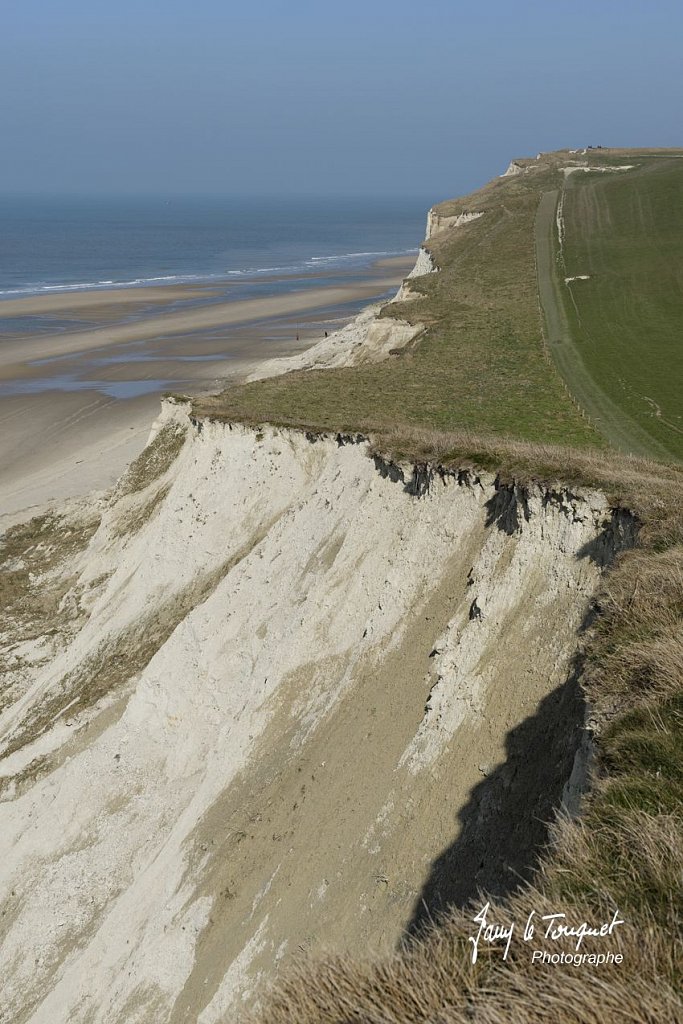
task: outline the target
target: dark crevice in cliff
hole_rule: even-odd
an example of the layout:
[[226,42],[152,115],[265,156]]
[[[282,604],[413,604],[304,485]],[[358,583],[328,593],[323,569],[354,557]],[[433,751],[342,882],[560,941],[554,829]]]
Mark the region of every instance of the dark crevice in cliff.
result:
[[405,483],[405,477],[403,471],[400,466],[390,460],[386,460],[381,456],[373,453],[372,457],[375,468],[379,474],[384,479],[388,479],[395,483]]
[[528,522],[530,518],[530,514],[528,502],[528,493],[526,489],[514,483],[504,484],[497,477],[494,483],[495,493],[486,503],[485,507],[487,511],[486,527],[493,525],[510,536],[521,531],[521,517]]
[[621,551],[631,548],[635,545],[640,527],[640,523],[637,517],[627,509],[618,508],[611,510],[611,517],[604,522],[602,531],[595,537],[584,545],[577,553],[577,558],[587,558],[594,563],[602,567],[610,565]]

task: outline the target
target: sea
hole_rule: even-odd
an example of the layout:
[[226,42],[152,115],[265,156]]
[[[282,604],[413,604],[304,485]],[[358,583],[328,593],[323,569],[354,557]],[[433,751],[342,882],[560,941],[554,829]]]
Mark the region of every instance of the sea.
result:
[[[349,279],[379,259],[415,251],[424,235],[427,208],[430,204],[428,198],[217,197],[213,196],[87,197],[16,196],[0,198],[0,299],[39,294],[122,287],[244,281],[246,295],[254,294],[259,279],[285,277],[297,280],[296,288],[321,272]],[[293,286],[280,279],[265,290],[271,292]]]

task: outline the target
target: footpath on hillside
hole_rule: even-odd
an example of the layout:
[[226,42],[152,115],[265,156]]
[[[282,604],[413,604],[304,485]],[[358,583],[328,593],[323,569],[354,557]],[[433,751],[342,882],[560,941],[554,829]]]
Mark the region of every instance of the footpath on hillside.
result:
[[611,444],[625,453],[647,457],[669,460],[671,454],[617,406],[605,393],[590,374],[572,337],[565,311],[561,292],[564,282],[560,280],[556,267],[554,238],[560,190],[556,189],[542,193],[535,221],[535,240],[539,295],[545,319],[546,336],[549,350],[556,367],[574,398],[596,427]]

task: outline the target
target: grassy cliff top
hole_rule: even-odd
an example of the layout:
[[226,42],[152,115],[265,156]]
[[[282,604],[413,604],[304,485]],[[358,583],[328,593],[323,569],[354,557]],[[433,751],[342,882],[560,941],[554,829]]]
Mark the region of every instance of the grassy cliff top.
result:
[[[514,173],[498,177],[471,195],[439,204],[432,212],[436,230],[426,244],[439,272],[411,280],[412,301],[385,305],[381,315],[426,327],[412,343],[379,363],[339,369],[300,371],[237,387],[194,403],[195,414],[254,424],[266,422],[312,430],[353,431],[403,438],[403,453],[409,458],[412,439],[421,431],[477,436],[599,452],[615,446],[623,452],[668,461],[683,456],[683,429],[679,428],[672,387],[679,365],[678,327],[683,323],[683,293],[675,271],[683,242],[683,150],[566,150],[512,162]],[[556,204],[566,196],[563,253],[555,234],[541,250],[539,238],[541,210],[554,231]],[[562,325],[551,322],[539,294],[539,274],[551,279]],[[484,216],[455,228],[442,219],[477,211]],[[634,384],[647,362],[647,393],[642,398]],[[662,276],[662,233],[667,226],[668,273]],[[563,278],[587,272],[592,279],[569,288]],[[626,288],[630,297],[626,314],[619,310]],[[566,170],[587,165],[597,173]],[[628,164],[634,169],[598,173]],[[603,216],[585,213],[593,204]],[[615,262],[615,253],[629,256]]]
[[465,226],[433,236],[429,246],[440,272],[411,281],[417,299],[384,307],[383,316],[425,324],[426,330],[410,346],[380,363],[340,369],[296,372],[256,383],[230,388],[215,397],[194,402],[196,414],[254,423],[268,422],[316,430],[357,430],[376,433],[423,428],[445,431],[463,429],[518,438],[570,444],[582,448],[603,446],[602,438],[582,416],[553,367],[543,343],[542,323],[537,294],[533,226],[541,187],[552,183],[552,171],[544,166],[539,173],[498,180],[467,199],[470,208],[485,210],[485,216]]

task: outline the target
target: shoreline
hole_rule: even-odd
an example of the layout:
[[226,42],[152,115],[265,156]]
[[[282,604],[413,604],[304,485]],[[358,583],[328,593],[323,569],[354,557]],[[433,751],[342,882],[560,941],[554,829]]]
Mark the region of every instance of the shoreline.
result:
[[128,322],[48,335],[14,336],[0,344],[0,377],[8,377],[13,369],[28,361],[72,354],[110,345],[153,340],[158,337],[220,327],[247,324],[257,319],[261,320],[291,314],[308,312],[355,301],[369,302],[375,297],[388,291],[397,283],[394,277],[384,276],[364,284],[343,285],[334,287],[308,288],[267,297],[229,301],[140,317]]
[[241,273],[231,277],[198,279],[192,282],[146,283],[114,283],[107,285],[62,286],[54,285],[55,291],[38,291],[15,295],[0,294],[0,318],[71,310],[77,307],[84,309],[103,305],[121,305],[145,302],[171,302],[207,298],[237,287],[275,282],[320,279],[347,275],[353,273],[365,276],[381,269],[390,273],[405,266],[412,267],[418,249],[404,254],[383,256],[362,267],[348,268],[341,266],[332,268],[304,271],[282,269],[272,273],[258,271]]
[[[259,298],[216,301],[216,288],[179,288],[167,286],[51,295],[0,302],[0,531],[54,503],[110,488],[146,443],[163,391],[177,389],[193,394],[211,393],[227,383],[244,381],[264,362],[304,352],[328,331],[331,335],[366,306],[400,284],[414,264],[414,257],[399,257],[374,265],[361,279],[331,286],[325,280],[333,275],[324,272],[307,276],[321,285]],[[37,334],[3,333],[3,318],[49,312],[72,314],[69,329]],[[124,393],[131,384],[130,396],[116,397],[110,389]],[[194,303],[169,311],[169,303]],[[148,384],[147,394],[134,390]]]
[[149,302],[171,302],[206,297],[208,292],[213,290],[209,286],[146,286],[99,288],[75,290],[67,292],[35,294],[12,298],[0,298],[0,324],[3,318],[55,312],[71,311],[78,308],[88,309],[105,305],[118,305],[137,304]]

